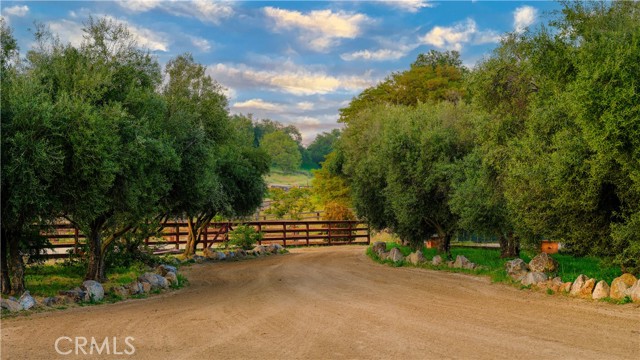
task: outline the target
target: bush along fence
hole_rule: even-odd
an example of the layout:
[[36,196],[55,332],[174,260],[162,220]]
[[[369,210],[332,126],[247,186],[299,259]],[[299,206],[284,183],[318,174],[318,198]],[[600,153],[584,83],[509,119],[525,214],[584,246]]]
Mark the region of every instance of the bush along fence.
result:
[[[238,226],[244,225],[252,227],[263,236],[257,241],[258,245],[280,244],[284,247],[295,246],[339,245],[352,244],[370,244],[370,231],[367,223],[360,221],[336,220],[277,220],[279,221],[221,222],[213,222],[205,229],[197,246],[203,250],[217,244],[223,244],[229,241],[229,233]],[[86,236],[71,224],[56,224],[48,227],[42,235],[49,239],[50,245],[43,256],[51,258],[66,258],[71,253],[79,253],[86,242]],[[165,222],[159,236],[146,238],[144,242],[146,246],[154,247],[154,253],[179,253],[187,241],[188,231],[188,226],[186,221]]]

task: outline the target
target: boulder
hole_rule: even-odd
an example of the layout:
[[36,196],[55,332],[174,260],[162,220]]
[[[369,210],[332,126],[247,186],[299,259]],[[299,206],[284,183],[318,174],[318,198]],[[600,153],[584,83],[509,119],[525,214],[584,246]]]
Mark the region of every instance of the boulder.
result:
[[640,280],[638,280],[628,291],[630,297],[634,303],[640,302]]
[[462,255],[458,255],[453,265],[454,268],[466,268],[468,267],[470,262],[466,257]]
[[151,273],[146,273],[138,277],[138,281],[142,283],[146,283],[150,284],[152,289],[168,288],[169,286],[169,282],[163,277],[157,274]]
[[374,243],[372,248],[373,252],[379,255],[380,254],[386,252],[386,243],[384,242],[378,241]]
[[81,288],[87,293],[90,300],[96,301],[100,301],[104,299],[104,290],[103,286],[99,282],[91,280],[86,280],[88,281],[84,281]]
[[378,254],[379,258],[379,259],[384,261],[385,260],[389,257],[390,253],[388,252],[382,252]]
[[11,299],[6,299],[2,298],[0,301],[0,307],[9,311],[10,312],[15,312],[23,310],[23,309],[22,305],[18,301]]
[[177,286],[178,282],[178,279],[176,273],[170,272],[164,276],[167,281],[168,281],[170,285],[176,284]]
[[220,251],[218,252],[217,253],[217,259],[220,260],[226,260],[227,257],[225,253]]
[[18,301],[24,310],[28,310],[36,305],[36,302],[34,298],[30,295],[29,291],[25,291],[20,297]]
[[193,255],[192,259],[197,263],[202,263],[207,259],[203,256],[197,255]]
[[390,252],[388,258],[394,262],[398,262],[404,260],[404,256],[403,256],[398,248],[393,248]]
[[557,292],[561,291],[564,284],[562,281],[563,280],[559,277],[555,277],[547,282],[547,287],[555,292]]
[[235,252],[236,252],[236,257],[239,258],[243,258],[247,256],[247,254],[245,250],[241,249],[237,249]]
[[[141,294],[145,292],[143,286],[143,284],[137,281],[135,281],[125,286],[126,290],[127,289],[129,294],[132,295]],[[150,286],[149,284],[149,288],[150,290]]]
[[412,253],[407,257],[407,261],[415,265],[417,265],[426,261],[426,259],[421,251],[417,251]]
[[569,293],[571,289],[572,285],[572,282],[566,282],[560,287],[560,291],[564,292],[565,293]]
[[269,244],[267,247],[267,251],[273,254],[277,254],[278,253],[282,250],[284,250],[284,247],[279,244]]
[[63,291],[59,291],[59,295],[62,295],[68,297],[71,301],[75,302],[90,301],[89,296],[86,292],[79,288],[75,288],[75,289]]
[[218,252],[213,249],[208,247],[203,250],[203,254],[207,259],[214,260],[218,260]]
[[613,280],[611,285],[610,292],[610,297],[617,300],[622,299],[629,295],[628,291],[638,280],[633,274],[626,273]]
[[435,266],[439,266],[443,264],[443,260],[441,256],[439,255],[435,255],[437,256],[434,256],[431,262],[431,264]]
[[111,292],[115,295],[116,295],[122,298],[126,298],[130,293],[129,289],[128,289],[123,286],[117,286],[112,288],[111,287]]
[[463,266],[464,269],[473,270],[477,268],[478,267],[477,264],[476,264],[472,262],[469,262],[464,265]]
[[253,247],[253,253],[255,256],[259,256],[264,255],[267,253],[265,246],[260,245]]
[[595,286],[595,279],[590,279],[585,276],[581,274],[574,282],[571,287],[570,294],[574,296],[586,298],[591,298],[593,290]]
[[542,272],[529,272],[522,278],[521,283],[526,286],[533,285],[535,285],[541,282],[545,282],[548,278],[546,274]]
[[533,258],[529,263],[529,267],[530,271],[537,272],[547,272],[547,273],[556,271],[558,267],[558,262],[546,253],[541,253]]
[[63,305],[67,303],[68,303],[69,299],[68,297],[61,297],[55,296],[53,297],[47,297],[43,299],[42,304],[46,306],[50,307],[58,305]]
[[453,262],[455,261],[447,261],[446,263],[449,268],[453,268],[455,263]]
[[525,261],[519,258],[506,262],[505,265],[506,271],[509,277],[516,281],[519,281],[523,279],[525,275],[529,272],[529,267]]
[[236,253],[233,251],[229,251],[224,253],[227,259],[232,259],[236,257]]
[[162,276],[164,276],[168,273],[171,272],[175,274],[177,274],[177,268],[173,266],[167,265],[161,264],[163,265],[159,265],[156,269],[156,273]]
[[597,300],[609,297],[610,292],[610,288],[606,281],[602,280],[596,284],[592,294],[592,299]]

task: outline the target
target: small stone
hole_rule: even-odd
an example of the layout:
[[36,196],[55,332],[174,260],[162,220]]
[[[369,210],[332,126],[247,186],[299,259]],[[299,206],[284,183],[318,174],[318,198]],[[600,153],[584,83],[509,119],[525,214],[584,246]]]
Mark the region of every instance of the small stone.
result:
[[525,261],[520,258],[505,262],[505,267],[508,275],[515,281],[521,281],[526,275],[529,271],[529,267]]
[[470,262],[466,257],[462,255],[458,255],[453,265],[453,267],[458,268],[466,268]]
[[265,255],[267,252],[265,246],[260,245],[253,247],[253,254],[257,256]]
[[144,283],[148,283],[151,285],[152,289],[167,288],[169,287],[169,284],[167,280],[163,277],[157,274],[151,273],[146,273],[138,277],[138,281],[144,284]]
[[170,285],[176,284],[177,286],[178,282],[178,279],[176,273],[170,272],[164,276],[167,281],[168,281]]
[[203,256],[197,255],[193,255],[192,259],[197,263],[199,264],[204,262],[207,259]]
[[565,282],[560,288],[561,291],[565,293],[569,293],[571,289],[572,285],[572,282]]
[[141,293],[149,293],[152,289],[152,285],[150,283],[146,282],[141,282]]
[[626,273],[613,280],[611,285],[610,292],[610,297],[617,300],[622,299],[629,295],[628,290],[639,280],[635,276],[629,273]]
[[404,260],[404,256],[403,256],[398,248],[393,248],[390,252],[388,258],[394,262],[398,262]]
[[277,254],[278,253],[285,248],[280,245],[281,244],[269,244],[267,247],[267,251],[273,254]]
[[545,282],[548,278],[546,274],[541,272],[528,272],[523,278],[521,281],[522,284],[526,286],[533,285],[537,284],[541,282]]
[[34,298],[30,295],[29,291],[25,291],[20,297],[18,301],[24,310],[28,310],[36,305],[36,302]]
[[84,290],[88,295],[89,299],[95,301],[99,301],[103,300],[104,296],[104,290],[103,286],[98,281],[88,280],[83,282],[82,286],[82,290]]
[[173,266],[162,264],[164,265],[159,265],[156,269],[156,273],[162,276],[164,276],[168,273],[171,272],[177,274],[177,268]]
[[227,257],[224,252],[218,251],[217,254],[217,259],[220,260],[226,260]]
[[46,306],[50,307],[58,305],[63,305],[67,303],[68,303],[69,299],[68,297],[60,297],[56,296],[54,297],[48,297],[43,299],[42,303]]
[[23,309],[22,305],[18,301],[10,299],[6,299],[2,298],[0,301],[0,307],[7,310],[11,312],[15,312],[23,310]]
[[84,291],[79,288],[75,288],[75,289],[63,291],[60,291],[59,294],[68,297],[71,301],[75,302],[88,301],[89,299],[88,294]]
[[379,255],[380,254],[386,252],[386,243],[384,242],[378,241],[373,244],[373,252]]
[[[143,286],[143,284],[137,281],[135,281],[131,283],[125,286],[125,288],[129,291],[127,292],[131,295],[141,294],[145,292]],[[146,283],[149,285],[149,290],[150,288],[150,284]]]
[[438,266],[443,264],[443,260],[441,256],[439,255],[435,255],[437,256],[434,256],[431,262],[433,266]]
[[534,272],[555,272],[558,267],[558,262],[546,253],[541,253],[533,258],[529,263],[529,269]]
[[571,287],[570,294],[574,296],[586,298],[591,298],[593,290],[595,286],[595,279],[590,279],[585,276],[581,274],[574,282]]
[[243,258],[247,256],[247,254],[245,250],[241,249],[237,249],[236,252],[236,257],[239,258]]
[[597,300],[609,297],[610,292],[610,288],[606,281],[602,280],[596,284],[592,294],[592,299]]
[[417,265],[426,261],[425,257],[424,256],[421,251],[417,251],[412,253],[407,257],[407,261],[415,265]]
[[380,259],[381,260],[385,260],[389,257],[390,253],[388,252],[382,252],[378,255]]
[[206,248],[203,250],[203,254],[205,258],[212,260],[218,260],[218,252],[211,248]]

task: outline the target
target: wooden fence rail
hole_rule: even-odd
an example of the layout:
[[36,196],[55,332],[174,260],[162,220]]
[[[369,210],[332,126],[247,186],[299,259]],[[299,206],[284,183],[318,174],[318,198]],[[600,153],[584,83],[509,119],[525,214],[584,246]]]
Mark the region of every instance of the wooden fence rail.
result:
[[[258,244],[265,244],[278,243],[285,247],[291,246],[335,245],[354,244],[370,244],[370,231],[367,223],[359,221],[315,220],[279,220],[276,221],[220,222],[209,223],[196,247],[202,249],[224,243],[229,240],[229,232],[241,225],[251,226],[264,235]],[[49,239],[51,246],[44,256],[52,258],[65,258],[69,256],[69,252],[77,253],[85,243],[86,236],[70,224],[57,224],[48,227],[48,231],[42,234]],[[145,239],[145,245],[154,248],[156,253],[181,252],[181,245],[186,244],[188,235],[188,225],[186,221],[173,221],[164,224],[161,235]]]

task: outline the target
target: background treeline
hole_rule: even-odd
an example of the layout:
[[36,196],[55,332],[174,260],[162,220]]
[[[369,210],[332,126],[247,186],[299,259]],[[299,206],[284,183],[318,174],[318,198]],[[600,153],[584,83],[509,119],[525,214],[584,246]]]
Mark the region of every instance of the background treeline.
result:
[[206,75],[205,68],[187,54],[171,59],[163,69],[149,53],[139,48],[126,28],[105,19],[89,19],[85,26],[83,44],[77,47],[62,43],[44,27],[38,27],[34,30],[36,45],[22,58],[10,29],[2,22],[1,34],[2,204],[2,291],[20,294],[24,289],[24,255],[30,253],[35,257],[38,245],[45,245],[39,234],[39,226],[64,218],[76,225],[88,237],[87,279],[105,280],[106,259],[117,249],[117,258],[126,258],[126,252],[136,252],[142,239],[157,232],[164,221],[173,217],[189,220],[189,236],[185,256],[192,255],[205,225],[215,216],[235,217],[251,214],[261,204],[266,188],[263,176],[269,171],[270,157],[245,133],[246,117],[229,115],[227,101],[219,84]]
[[450,240],[462,231],[493,236],[500,241],[503,257],[518,256],[520,244],[537,246],[544,237],[561,241],[567,251],[577,255],[601,255],[636,275],[640,270],[640,2],[617,1],[613,2],[568,2],[547,24],[526,32],[505,34],[498,48],[471,70],[464,68],[456,52],[431,52],[420,55],[408,70],[392,74],[383,82],[362,92],[341,113],[340,121],[346,125],[343,134],[322,170],[327,177],[347,182],[357,214],[369,220],[376,229],[389,228],[416,247],[436,233],[441,240],[441,250],[448,253]]

